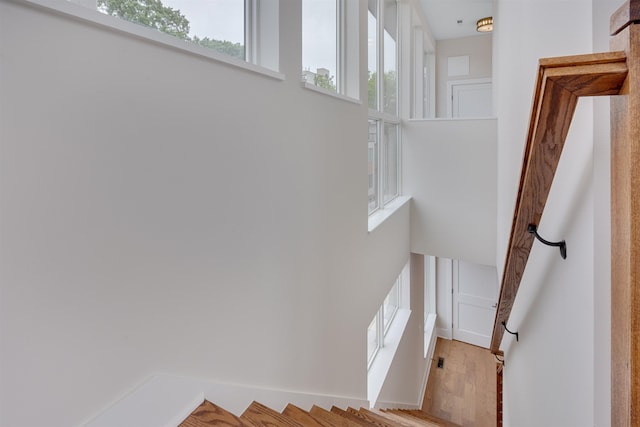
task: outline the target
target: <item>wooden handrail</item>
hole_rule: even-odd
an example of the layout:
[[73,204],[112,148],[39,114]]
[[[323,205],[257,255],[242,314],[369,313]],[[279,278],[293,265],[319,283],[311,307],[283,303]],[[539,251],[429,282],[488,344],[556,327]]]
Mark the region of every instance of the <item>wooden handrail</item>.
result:
[[534,95],[529,128],[523,161],[522,170],[502,279],[499,301],[496,314],[490,348],[493,353],[498,353],[504,333],[503,322],[507,324],[527,262],[534,238],[528,231],[529,224],[539,224],[557,167],[576,106],[578,97],[614,95],[619,93],[628,73],[625,52],[609,52],[604,53],[541,59]]

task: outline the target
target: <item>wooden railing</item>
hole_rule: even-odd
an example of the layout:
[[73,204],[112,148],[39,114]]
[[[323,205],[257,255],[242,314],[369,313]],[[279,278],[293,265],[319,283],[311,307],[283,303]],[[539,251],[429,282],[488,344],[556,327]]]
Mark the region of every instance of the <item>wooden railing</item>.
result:
[[565,140],[578,96],[617,95],[611,97],[611,383],[611,426],[616,427],[640,427],[640,0],[628,0],[610,17],[611,53],[566,57],[541,60],[536,87],[520,183],[505,264],[491,345],[492,352],[498,352],[533,242],[533,237],[528,231],[529,223],[537,226],[541,217]]
[[532,246],[534,237],[528,230],[530,224],[538,225],[542,215],[578,99],[582,96],[594,96],[618,94],[627,75],[626,56],[624,52],[604,53],[544,59],[540,61],[520,182],[502,280],[499,303],[497,309],[490,349],[494,353],[498,352],[503,336]]

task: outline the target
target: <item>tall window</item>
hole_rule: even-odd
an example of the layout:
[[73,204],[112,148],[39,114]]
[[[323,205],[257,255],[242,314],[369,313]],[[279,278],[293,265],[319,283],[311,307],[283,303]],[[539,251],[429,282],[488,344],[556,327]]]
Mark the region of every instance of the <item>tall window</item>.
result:
[[372,213],[394,199],[400,192],[400,141],[398,103],[398,9],[397,0],[368,0],[368,71],[369,141],[368,149],[369,167],[369,196],[368,213]]
[[337,91],[338,37],[338,0],[303,0],[302,4],[303,10],[303,81],[333,91]]
[[[208,0],[204,1],[182,0],[67,0],[108,15],[141,25],[234,58],[264,66],[273,69],[277,69],[277,48],[276,44],[278,0]],[[258,53],[258,42],[262,51]]]
[[378,310],[368,327],[367,333],[368,343],[368,366],[370,366],[378,351],[385,346],[385,337],[388,331],[400,306],[403,282],[403,276],[407,270],[407,266],[397,278],[388,294],[386,296],[383,303]]

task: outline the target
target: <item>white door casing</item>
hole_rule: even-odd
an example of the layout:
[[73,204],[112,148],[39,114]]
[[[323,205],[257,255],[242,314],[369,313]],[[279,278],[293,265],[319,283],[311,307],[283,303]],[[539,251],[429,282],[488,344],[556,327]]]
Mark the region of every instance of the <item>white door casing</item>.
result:
[[484,118],[493,116],[492,95],[493,91],[492,86],[491,79],[474,79],[472,80],[461,80],[448,82],[448,116],[454,118]]

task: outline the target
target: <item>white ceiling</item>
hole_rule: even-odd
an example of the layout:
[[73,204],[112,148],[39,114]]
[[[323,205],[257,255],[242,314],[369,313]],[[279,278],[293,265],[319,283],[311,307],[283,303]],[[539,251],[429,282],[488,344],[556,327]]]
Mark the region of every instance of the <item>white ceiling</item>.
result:
[[[456,38],[478,35],[479,34],[476,30],[476,21],[487,16],[492,16],[492,0],[420,0],[429,26],[435,39],[438,40]],[[463,20],[461,24],[456,23],[459,20]]]

